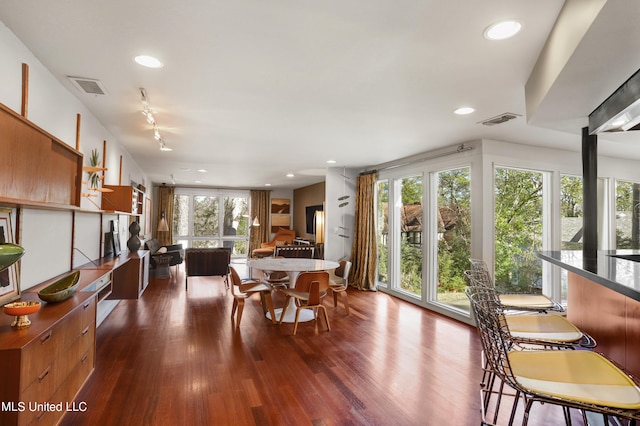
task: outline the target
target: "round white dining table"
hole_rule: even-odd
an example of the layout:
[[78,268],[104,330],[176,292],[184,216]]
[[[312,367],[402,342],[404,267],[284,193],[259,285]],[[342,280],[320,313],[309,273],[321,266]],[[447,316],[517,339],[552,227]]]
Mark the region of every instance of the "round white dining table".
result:
[[[253,259],[248,262],[248,266],[253,269],[258,269],[264,271],[280,271],[285,272],[289,276],[291,289],[295,286],[296,279],[301,272],[314,271],[326,271],[340,267],[338,262],[317,259],[295,258],[268,258]],[[282,322],[294,323],[295,319],[296,306],[292,297],[287,306],[285,317]],[[309,321],[314,319],[313,311],[309,309],[305,309],[300,314],[298,322]],[[282,312],[282,308],[274,310],[279,321]],[[268,312],[267,317],[271,319]]]

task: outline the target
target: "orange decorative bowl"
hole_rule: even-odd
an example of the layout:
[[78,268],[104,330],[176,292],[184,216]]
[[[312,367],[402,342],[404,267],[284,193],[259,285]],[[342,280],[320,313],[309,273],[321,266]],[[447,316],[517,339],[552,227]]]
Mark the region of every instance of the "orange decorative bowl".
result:
[[23,301],[19,302],[15,302],[7,304],[3,307],[5,314],[13,316],[17,316],[11,326],[20,328],[29,326],[32,322],[28,319],[28,315],[37,312],[41,307],[41,302],[37,301]]

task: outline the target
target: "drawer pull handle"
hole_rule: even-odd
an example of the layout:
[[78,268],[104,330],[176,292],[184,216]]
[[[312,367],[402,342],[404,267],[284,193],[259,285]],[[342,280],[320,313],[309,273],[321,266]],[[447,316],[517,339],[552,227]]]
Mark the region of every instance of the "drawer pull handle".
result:
[[82,357],[81,362],[83,364],[88,360],[89,356],[88,352],[87,354],[86,354]]
[[82,334],[83,336],[87,334],[89,332],[89,328],[91,327],[87,326],[82,332]]
[[46,335],[40,338],[41,345],[42,344],[43,344],[51,338],[52,334],[52,330],[50,330]]
[[49,372],[49,368],[47,368],[38,378],[39,382],[41,382],[48,376]]
[[85,310],[91,305],[91,302],[88,302],[83,305],[83,306]]

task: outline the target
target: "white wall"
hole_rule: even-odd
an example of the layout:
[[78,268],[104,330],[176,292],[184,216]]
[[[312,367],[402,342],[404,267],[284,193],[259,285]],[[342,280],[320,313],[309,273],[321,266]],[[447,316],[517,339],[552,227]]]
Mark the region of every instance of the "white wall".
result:
[[[122,185],[128,185],[131,179],[146,185],[147,178],[131,156],[78,99],[61,84],[56,79],[18,39],[4,24],[0,22],[0,103],[19,113],[21,108],[22,62],[29,65],[29,76],[28,119],[41,128],[71,146],[75,148],[77,114],[81,114],[80,151],[84,153],[86,166],[92,149],[97,148],[102,157],[103,141],[107,141],[107,170],[105,183],[118,184],[120,156],[123,156]],[[83,196],[80,207],[88,211],[75,214],[75,241],[71,241],[74,221],[74,212],[66,211],[23,209],[21,218],[17,218],[17,210],[13,209],[12,220],[19,220],[20,238],[17,242],[24,247],[26,252],[21,261],[20,284],[22,291],[55,276],[70,270],[73,244],[93,258],[97,258],[101,252],[100,241],[100,217],[99,208]],[[81,256],[74,256],[74,265],[86,263]],[[91,199],[100,206],[100,196]],[[127,232],[122,237],[124,244],[129,236]],[[128,217],[123,225],[126,231],[128,225]],[[82,192],[86,192],[84,185]]]
[[[355,199],[358,170],[334,167],[327,170],[325,189],[325,236],[324,259],[336,261],[350,258],[353,239],[355,212]],[[343,207],[338,206],[344,202],[349,203]],[[338,199],[345,196],[349,197],[342,200]]]

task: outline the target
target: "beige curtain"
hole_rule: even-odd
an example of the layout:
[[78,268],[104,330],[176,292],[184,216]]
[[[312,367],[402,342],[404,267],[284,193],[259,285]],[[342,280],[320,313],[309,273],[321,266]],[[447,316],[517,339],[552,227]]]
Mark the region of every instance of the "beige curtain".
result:
[[375,219],[375,208],[374,199],[376,179],[376,173],[372,173],[357,177],[356,192],[355,217],[353,244],[351,254],[352,269],[351,270],[349,280],[352,286],[362,290],[367,290],[376,291],[376,271],[377,253]]
[[[174,197],[174,187],[162,185],[158,189],[158,193],[157,212],[155,224],[156,233],[156,237],[160,246],[164,246],[173,244],[172,232]],[[163,211],[168,225],[169,231],[157,231],[157,226],[162,216]]]
[[269,241],[270,237],[269,221],[270,201],[270,190],[250,190],[250,199],[251,207],[250,220],[252,224],[255,217],[258,218],[259,226],[251,226],[250,237],[250,242],[248,256],[250,257],[253,250],[260,247],[261,243]]

